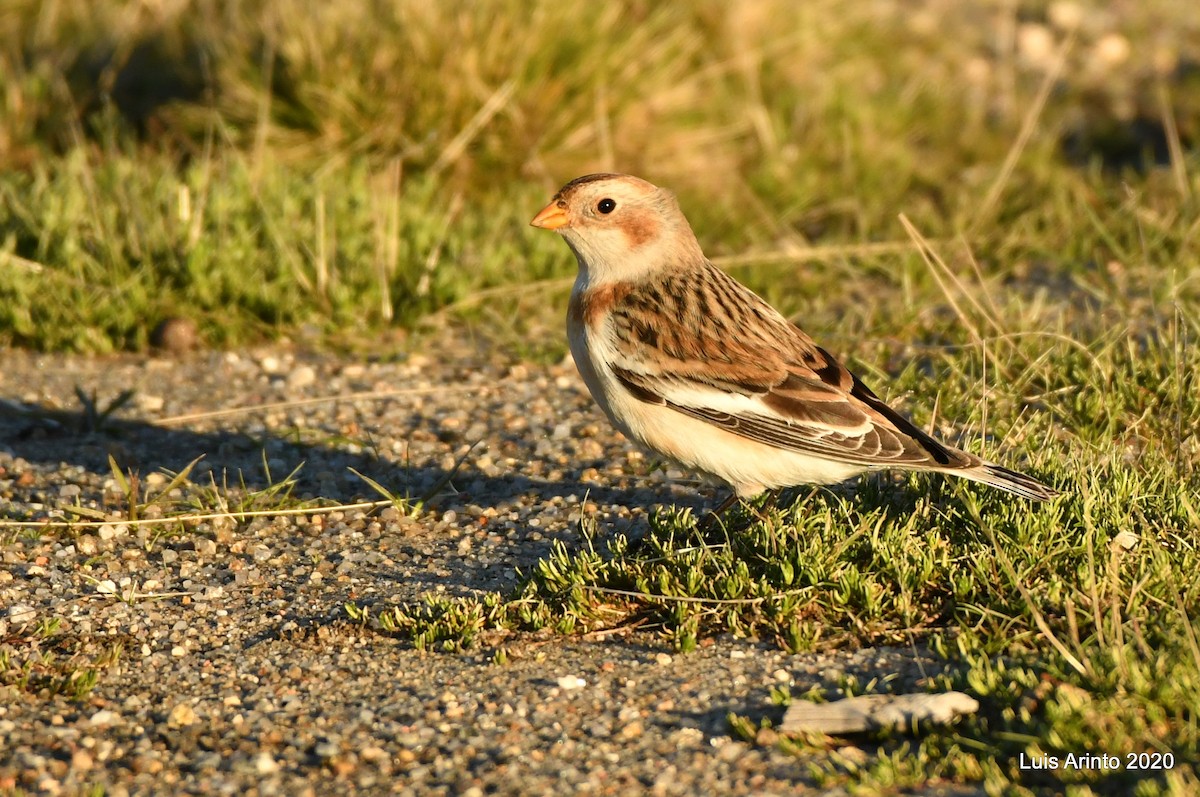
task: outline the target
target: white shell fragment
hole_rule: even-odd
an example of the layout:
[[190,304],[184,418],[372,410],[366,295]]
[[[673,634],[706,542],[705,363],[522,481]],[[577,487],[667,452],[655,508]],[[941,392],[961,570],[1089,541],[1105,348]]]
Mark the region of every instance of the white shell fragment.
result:
[[912,730],[918,723],[944,725],[961,716],[973,713],[979,709],[979,702],[965,693],[955,691],[941,694],[870,695],[847,698],[827,703],[796,702],[789,707],[778,730],[782,733],[820,733],[834,735],[884,729],[903,731]]

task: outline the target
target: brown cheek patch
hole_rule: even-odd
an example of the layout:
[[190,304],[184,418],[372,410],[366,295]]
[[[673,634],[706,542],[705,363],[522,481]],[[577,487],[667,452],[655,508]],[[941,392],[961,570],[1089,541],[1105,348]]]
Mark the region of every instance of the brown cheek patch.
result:
[[631,286],[625,283],[618,283],[599,287],[586,291],[579,295],[572,296],[568,309],[568,318],[574,323],[594,327],[616,304],[624,299],[631,292]]
[[625,220],[621,228],[631,249],[639,247],[658,236],[660,228],[658,221],[648,214],[639,214]]

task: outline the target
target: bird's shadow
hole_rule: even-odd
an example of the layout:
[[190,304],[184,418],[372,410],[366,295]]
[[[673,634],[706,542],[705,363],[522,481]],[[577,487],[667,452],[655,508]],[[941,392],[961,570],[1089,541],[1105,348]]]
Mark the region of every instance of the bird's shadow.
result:
[[[107,514],[118,516],[129,510],[130,495],[113,492],[113,480],[136,474],[143,486],[149,473],[165,474],[139,496],[146,502],[171,499],[148,498],[199,457],[201,463],[188,475],[192,486],[164,514],[219,512],[214,492],[231,505],[267,510],[292,507],[313,499],[340,504],[381,500],[384,496],[366,480],[371,480],[394,496],[422,501],[427,516],[439,518],[454,510],[461,519],[469,507],[499,508],[564,499],[638,508],[646,493],[580,480],[581,467],[554,480],[517,472],[491,476],[472,466],[472,457],[461,457],[451,471],[434,464],[405,462],[362,445],[346,446],[343,441],[311,442],[252,426],[253,432],[230,429],[203,431],[162,426],[127,414],[98,420],[93,408],[43,413],[30,407],[0,404],[0,451],[12,456],[0,459],[0,476],[12,486],[0,495],[0,517],[9,520],[41,519],[51,513],[88,521],[89,515],[69,512],[71,506],[98,507]],[[556,538],[577,545],[578,524],[519,527],[504,540],[512,567],[495,568],[482,585],[479,572],[454,553],[459,537],[434,531],[430,522],[400,535],[399,548],[411,547],[439,559],[439,571],[413,581],[410,574],[380,572],[377,577],[405,582],[406,590],[435,587],[453,594],[516,585],[516,570],[547,555]],[[663,502],[698,509],[706,500],[701,494],[679,498],[664,491]],[[624,529],[633,536],[645,533],[645,514]],[[461,444],[447,443],[444,455],[463,449]],[[410,421],[414,430],[422,422],[414,413]]]

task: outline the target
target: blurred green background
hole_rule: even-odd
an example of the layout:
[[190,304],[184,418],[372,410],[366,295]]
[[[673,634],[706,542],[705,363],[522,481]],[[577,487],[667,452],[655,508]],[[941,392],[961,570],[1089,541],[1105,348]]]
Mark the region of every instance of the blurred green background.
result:
[[929,238],[954,242],[986,273],[1125,302],[1161,294],[1196,296],[1196,140],[1200,133],[1200,4],[1171,1],[1076,3],[849,0],[652,3],[474,2],[369,2],[166,0],[84,3],[67,0],[8,0],[0,11],[0,343],[52,350],[141,350],[164,317],[191,318],[207,346],[230,346],[278,336],[351,347],[404,338],[395,332],[462,322],[513,343],[559,346],[563,281],[575,268],[562,243],[525,225],[559,184],[591,170],[627,170],[677,191],[710,256],[740,256],[738,275],[784,308],[836,326],[851,316],[844,334],[900,332],[912,314],[863,298],[902,286],[909,301],[935,288],[898,219],[902,212]]

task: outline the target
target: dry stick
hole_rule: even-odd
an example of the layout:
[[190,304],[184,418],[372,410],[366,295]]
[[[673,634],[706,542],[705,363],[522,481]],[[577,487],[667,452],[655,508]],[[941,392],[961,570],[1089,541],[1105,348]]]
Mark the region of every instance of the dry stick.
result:
[[590,591],[622,596],[674,602],[719,605],[754,605],[767,601],[808,591],[812,588],[804,588],[777,593],[772,595],[755,598],[739,599],[712,599],[689,596],[672,596],[611,588],[592,585],[580,585],[581,588]]
[[444,247],[456,220],[464,205],[463,193],[460,191],[455,193],[445,214],[442,226],[426,258],[421,275],[416,286],[415,292],[418,297],[426,297],[430,291],[432,283],[432,277],[437,268]]
[[935,263],[936,255],[928,245],[923,237],[912,224],[905,214],[901,213],[899,217],[902,224],[911,237],[928,268],[944,295],[971,336],[975,345],[983,346],[983,338],[976,326],[959,305]]
[[387,185],[382,202],[387,207],[380,213],[378,204],[374,204],[375,214],[375,228],[377,237],[376,262],[377,279],[380,291],[380,317],[389,324],[394,318],[390,282],[399,261],[400,191],[403,174],[403,158],[395,157],[389,163],[386,171],[387,177]]
[[1190,199],[1191,194],[1182,147],[1175,116],[1170,100],[1168,86],[1159,78],[1157,89],[1157,94],[1169,151],[1171,170],[1181,197],[1185,200]]
[[171,426],[184,424],[193,421],[247,413],[346,401],[372,401],[404,396],[477,391],[484,389],[477,385],[464,386],[436,386],[425,388],[400,389],[355,393],[278,402],[208,411],[168,417],[153,422],[157,426]]
[[1066,63],[1066,59],[1074,40],[1073,32],[1061,45],[1054,61],[1044,78],[1039,90],[1024,119],[1020,130],[1002,165],[1001,170],[987,192],[972,222],[968,228],[968,233],[974,232],[985,222],[989,220],[992,212],[1010,178],[1021,155],[1028,144],[1051,92]]
[[1002,567],[1018,590],[1029,609],[1039,630],[1066,661],[1081,675],[1090,676],[1088,668],[1068,650],[1066,646],[1056,637],[1047,623],[1043,614],[1036,604],[1032,595],[1020,580],[1008,556],[999,545],[991,526],[982,522],[982,518],[975,516],[975,522],[987,533]]
[[[923,258],[930,268],[937,266],[987,323],[998,335],[997,340],[1006,340],[1006,331],[995,316],[990,313],[976,298],[974,294],[936,252],[931,243],[920,234],[904,214],[900,214],[902,223],[921,249]],[[982,275],[968,247],[967,252],[979,278],[980,286],[984,287]]]
[[508,103],[514,92],[516,85],[515,80],[509,80],[496,90],[456,136],[444,148],[431,168],[430,173],[436,176],[445,168],[458,160],[471,142]]
[[322,507],[264,510],[249,510],[237,512],[203,513],[132,520],[117,519],[102,521],[22,521],[0,520],[0,528],[96,528],[104,526],[138,526],[160,524],[204,521],[227,518],[242,519],[255,517],[329,514],[336,511],[377,508],[395,505],[391,500],[380,500]]
[[0,262],[4,262],[5,264],[23,268],[34,273],[41,273],[45,268],[41,263],[21,257],[12,253],[0,252]]

